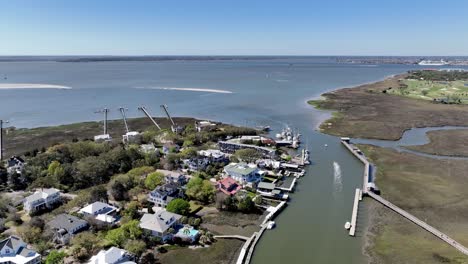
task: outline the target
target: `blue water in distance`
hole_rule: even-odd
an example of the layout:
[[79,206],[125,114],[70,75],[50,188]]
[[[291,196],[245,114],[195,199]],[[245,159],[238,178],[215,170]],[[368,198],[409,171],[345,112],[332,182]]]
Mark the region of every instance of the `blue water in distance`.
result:
[[[41,89],[13,90],[0,90],[0,118],[10,120],[11,125],[19,127],[35,127],[101,119],[100,115],[92,113],[103,106],[111,109],[110,118],[119,118],[117,108],[121,106],[129,108],[129,116],[142,116],[137,110],[138,106],[145,105],[155,115],[162,116],[159,104],[167,104],[173,116],[189,116],[248,126],[271,125],[275,133],[287,124],[300,130],[304,142],[310,149],[313,162],[305,177],[301,179],[289,205],[276,220],[278,227],[265,233],[255,251],[253,263],[364,263],[365,259],[361,250],[365,233],[366,206],[361,207],[356,238],[349,238],[344,229],[344,223],[350,219],[355,188],[360,186],[363,167],[340,144],[336,137],[321,134],[316,131],[317,124],[325,117],[324,112],[315,110],[306,104],[307,99],[317,97],[323,92],[373,81],[420,67],[415,65],[365,65],[337,64],[334,58],[292,58],[268,60],[218,61],[124,62],[68,63],[52,62],[0,62],[0,83],[37,83],[71,86],[70,90]],[[136,89],[136,87],[195,88],[229,90],[232,94],[166,90]],[[338,162],[342,172],[341,179],[342,188],[335,188],[333,162]]]

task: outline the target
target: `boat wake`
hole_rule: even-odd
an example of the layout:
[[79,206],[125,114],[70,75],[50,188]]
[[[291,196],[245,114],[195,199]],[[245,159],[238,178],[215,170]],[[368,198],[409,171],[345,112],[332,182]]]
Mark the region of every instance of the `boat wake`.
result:
[[219,93],[227,94],[231,94],[233,93],[232,91],[216,89],[196,88],[188,88],[168,87],[136,87],[134,88],[141,89],[145,89],[164,90],[185,91],[200,92]]
[[22,83],[0,83],[0,89],[3,90],[7,90],[12,89],[10,90],[17,89],[71,89],[71,87],[61,85],[45,84],[40,84]]
[[341,174],[342,176],[340,165],[335,161],[333,162],[334,176],[334,193],[338,193],[342,191],[343,186],[342,181],[342,179]]

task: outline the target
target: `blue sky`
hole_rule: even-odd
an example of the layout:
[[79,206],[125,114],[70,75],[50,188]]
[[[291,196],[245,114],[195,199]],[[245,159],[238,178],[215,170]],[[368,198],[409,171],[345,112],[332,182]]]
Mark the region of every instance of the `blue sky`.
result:
[[185,1],[175,0],[131,1],[103,0],[0,0],[0,55],[468,55],[468,0],[431,1],[407,0],[345,0],[309,1],[289,0],[278,1],[250,0],[189,0]]

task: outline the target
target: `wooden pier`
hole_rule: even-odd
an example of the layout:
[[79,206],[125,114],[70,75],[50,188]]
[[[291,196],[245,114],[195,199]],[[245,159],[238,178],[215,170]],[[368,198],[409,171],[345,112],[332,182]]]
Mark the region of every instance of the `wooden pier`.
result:
[[358,188],[357,187],[355,194],[354,202],[351,220],[351,226],[349,230],[349,235],[351,236],[355,236],[356,227],[357,223],[358,212],[359,206],[359,201],[362,200],[362,193],[360,189]]

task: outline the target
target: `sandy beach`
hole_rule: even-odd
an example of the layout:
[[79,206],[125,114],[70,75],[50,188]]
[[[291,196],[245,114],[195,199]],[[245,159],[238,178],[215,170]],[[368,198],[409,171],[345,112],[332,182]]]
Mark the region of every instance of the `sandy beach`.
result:
[[138,89],[146,89],[165,90],[186,91],[201,92],[217,93],[232,94],[233,92],[226,90],[215,89],[199,88],[183,88],[171,87],[173,88],[167,87],[135,87]]
[[71,87],[61,85],[45,84],[41,84],[21,83],[0,83],[0,89],[4,90],[9,89],[71,89]]

